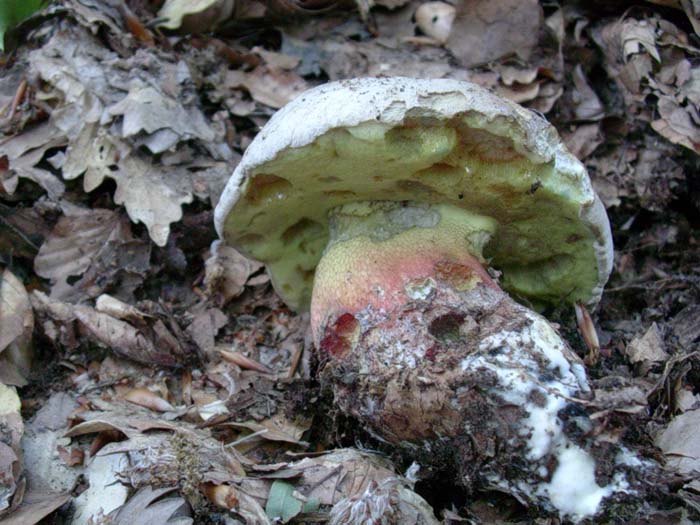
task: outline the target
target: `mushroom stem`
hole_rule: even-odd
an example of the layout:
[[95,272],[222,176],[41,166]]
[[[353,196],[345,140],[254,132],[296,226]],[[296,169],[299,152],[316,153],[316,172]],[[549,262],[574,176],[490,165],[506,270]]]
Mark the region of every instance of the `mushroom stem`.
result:
[[411,450],[414,458],[426,465],[453,469],[464,486],[489,486],[505,490],[576,520],[596,513],[603,499],[628,487],[623,474],[599,482],[590,439],[585,435],[592,425],[577,400],[591,394],[582,363],[544,318],[514,301],[495,284],[482,265],[482,251],[494,229],[490,219],[445,206],[389,202],[365,202],[332,210],[330,240],[316,271],[312,301],[312,332],[319,352],[321,381],[331,385],[340,408],[365,423],[368,430],[386,442]]
[[323,337],[324,327],[331,325],[345,313],[356,317],[367,311],[390,313],[428,292],[435,278],[446,277],[460,290],[467,290],[481,283],[495,289],[499,289],[483,267],[482,249],[496,228],[489,218],[471,213],[452,206],[382,201],[353,203],[332,210],[330,220],[330,240],[316,270],[311,308],[311,324],[314,340],[318,348]]

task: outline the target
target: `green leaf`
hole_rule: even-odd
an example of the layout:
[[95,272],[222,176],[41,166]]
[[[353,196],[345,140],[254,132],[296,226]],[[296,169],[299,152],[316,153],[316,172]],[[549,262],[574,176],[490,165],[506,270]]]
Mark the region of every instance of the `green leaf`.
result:
[[6,31],[14,27],[40,8],[44,0],[0,0],[0,51],[4,51],[4,39]]
[[278,520],[282,523],[286,523],[299,514],[303,512],[312,512],[318,509],[320,503],[315,499],[311,499],[305,502],[293,496],[296,487],[291,484],[281,480],[276,480],[272,484],[266,506],[265,511],[268,517],[272,520]]

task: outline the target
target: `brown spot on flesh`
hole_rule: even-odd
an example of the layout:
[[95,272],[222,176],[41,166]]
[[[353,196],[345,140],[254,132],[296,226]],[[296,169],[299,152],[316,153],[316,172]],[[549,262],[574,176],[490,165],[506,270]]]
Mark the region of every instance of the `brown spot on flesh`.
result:
[[471,268],[465,265],[451,261],[440,261],[435,266],[435,277],[445,283],[460,291],[465,291],[474,287],[478,282],[482,280],[480,276]]
[[323,227],[318,223],[308,218],[304,217],[288,228],[282,233],[281,239],[288,244],[300,237],[308,233],[315,234],[319,234],[323,231]]
[[292,184],[288,180],[273,174],[266,174],[262,173],[254,176],[248,184],[247,190],[244,198],[251,204],[259,204],[266,200],[286,198],[287,195],[292,188]]

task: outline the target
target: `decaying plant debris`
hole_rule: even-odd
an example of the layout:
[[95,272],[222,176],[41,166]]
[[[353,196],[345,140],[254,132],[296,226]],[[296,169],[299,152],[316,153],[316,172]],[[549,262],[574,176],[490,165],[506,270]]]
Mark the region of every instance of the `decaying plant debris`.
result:
[[[629,443],[628,468],[647,461],[666,464],[648,500],[627,502],[590,521],[602,523],[697,523],[700,519],[699,451],[700,385],[700,192],[698,152],[700,141],[700,12],[692,2],[513,2],[509,0],[462,0],[442,23],[440,37],[417,31],[419,1],[204,1],[204,28],[165,20],[163,2],[144,0],[60,0],[20,25],[20,44],[1,59],[0,88],[0,434],[0,523],[93,523],[277,523],[354,523],[349,517],[368,516],[381,500],[386,523],[560,523],[559,515],[523,506],[512,493],[477,487],[469,493],[389,447],[331,408],[328,393],[318,389],[306,315],[295,315],[273,294],[265,270],[226,247],[214,245],[213,208],[243,151],[272,113],[304,90],[329,80],[382,75],[470,80],[543,114],[556,126],[570,150],[584,162],[611,218],[616,251],[613,273],[599,308],[592,312],[600,348],[593,352],[578,332],[573,308],[563,307],[546,312],[586,364],[593,394],[585,407],[593,432],[610,444]],[[375,452],[329,451],[346,446]]]

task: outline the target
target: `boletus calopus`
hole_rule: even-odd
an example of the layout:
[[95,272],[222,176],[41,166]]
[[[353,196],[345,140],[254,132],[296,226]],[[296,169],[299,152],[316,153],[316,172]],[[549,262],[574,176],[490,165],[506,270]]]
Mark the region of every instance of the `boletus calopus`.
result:
[[612,243],[608,219],[582,164],[564,148],[554,128],[538,115],[472,84],[457,81],[398,78],[368,78],[330,83],[306,92],[277,113],[252,142],[231,178],[216,209],[216,230],[229,244],[267,265],[276,290],[293,310],[310,310],[313,339],[319,354],[321,381],[331,385],[339,408],[358,419],[378,438],[407,450],[425,464],[452,470],[465,487],[490,487],[512,494],[522,501],[575,520],[598,513],[605,500],[632,490],[621,464],[600,475],[592,449],[591,423],[579,402],[591,394],[583,364],[546,320],[523,304],[539,307],[551,303],[597,303],[612,266]]

